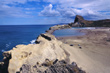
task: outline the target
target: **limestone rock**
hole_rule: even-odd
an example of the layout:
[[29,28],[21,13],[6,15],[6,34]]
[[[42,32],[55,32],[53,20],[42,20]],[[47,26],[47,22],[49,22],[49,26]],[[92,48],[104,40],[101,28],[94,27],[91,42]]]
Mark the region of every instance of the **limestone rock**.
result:
[[7,52],[9,53],[4,53],[4,55],[7,59],[10,55],[11,57],[9,60],[9,64],[7,64],[8,66],[8,71],[9,73],[13,73],[20,72],[20,68],[25,64],[27,64],[31,66],[37,65],[35,64],[37,63],[42,64],[45,60],[47,58],[50,60],[55,60],[56,58],[60,60],[64,60],[67,59],[68,56],[65,52],[61,46],[62,44],[63,46],[63,43],[59,41],[55,38],[55,36],[48,34],[41,34],[37,39],[36,41],[40,42],[37,44],[21,45],[18,45],[11,50]]

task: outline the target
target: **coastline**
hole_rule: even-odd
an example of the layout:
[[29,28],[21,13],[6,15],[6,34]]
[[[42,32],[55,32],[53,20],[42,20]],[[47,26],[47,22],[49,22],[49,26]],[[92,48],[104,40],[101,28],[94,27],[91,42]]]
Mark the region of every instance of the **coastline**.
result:
[[81,32],[87,33],[85,35],[79,36],[75,36],[61,37],[57,37],[57,39],[74,48],[70,49],[68,47],[68,51],[72,53],[73,53],[73,57],[74,57],[73,59],[78,65],[79,66],[88,73],[108,73],[110,72],[109,68],[110,68],[109,60],[110,61],[109,57],[110,55],[110,38],[109,40],[110,36],[110,28],[98,28],[94,29],[76,29],[79,30]]
[[[61,71],[62,73],[62,71],[66,73],[76,72],[77,73],[109,73],[110,71],[109,69],[110,67],[109,61],[110,62],[109,56],[110,54],[110,32],[110,28],[106,28],[88,29],[76,29],[80,32],[86,33],[85,35],[79,36],[58,37],[55,37],[53,34],[54,31],[73,27],[69,24],[67,25],[57,25],[49,28],[49,30],[46,30],[46,32],[38,36],[35,42],[35,44],[22,45],[18,45],[11,50],[9,51],[4,52],[3,55],[4,57],[2,62],[0,62],[0,72],[3,73],[24,73],[24,72],[28,73],[28,72],[32,73],[37,72],[37,73],[44,72],[48,72],[52,73],[53,69],[54,69],[55,73],[57,70],[57,73]],[[75,26],[76,26],[80,24],[75,24]],[[73,29],[72,31],[74,31]]]
[[[33,73],[34,72],[40,73],[41,72],[50,72],[52,73],[51,67],[56,66],[53,68],[56,73],[56,71],[61,72],[59,71],[63,72],[62,71],[67,73],[74,72],[85,73],[85,71],[81,70],[74,61],[70,59],[70,53],[68,53],[66,48],[67,48],[71,47],[67,45],[60,41],[55,38],[50,31],[53,31],[61,29],[69,28],[71,28],[67,26],[69,25],[58,25],[56,26],[51,27],[51,29],[49,29],[49,31],[43,34],[40,34],[37,38],[35,44],[22,45],[18,45],[15,47],[13,47],[13,49],[9,51],[4,52],[3,55],[4,57],[2,62],[0,62],[0,72],[5,73],[14,73],[18,72],[20,73],[27,72],[25,73],[29,72]],[[58,66],[60,67],[57,67]],[[63,66],[65,67],[62,67]],[[29,69],[26,69],[27,68]]]

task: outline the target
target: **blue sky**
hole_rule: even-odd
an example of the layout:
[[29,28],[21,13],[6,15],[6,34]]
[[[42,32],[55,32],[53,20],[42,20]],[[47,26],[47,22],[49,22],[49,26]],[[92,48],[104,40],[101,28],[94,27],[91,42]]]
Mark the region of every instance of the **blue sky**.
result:
[[0,0],[0,25],[32,25],[36,24],[35,25],[39,24],[43,25],[41,24],[50,24],[67,23],[74,22],[74,18],[76,15],[80,15],[84,17],[85,19],[92,20],[106,19],[110,19],[110,0]]

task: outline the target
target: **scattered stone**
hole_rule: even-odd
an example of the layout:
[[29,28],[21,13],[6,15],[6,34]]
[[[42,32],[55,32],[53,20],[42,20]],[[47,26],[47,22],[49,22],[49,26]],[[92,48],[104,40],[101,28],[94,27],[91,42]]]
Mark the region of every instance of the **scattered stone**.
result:
[[52,63],[55,64],[58,62],[58,59],[57,59]]
[[72,44],[70,44],[70,46],[75,46]]
[[31,52],[28,54],[31,55],[33,53]]
[[31,66],[26,64],[22,66],[22,71],[21,69],[20,73],[86,73],[86,72],[79,68],[75,62],[73,62],[70,64],[69,64],[64,60],[58,61],[58,59],[57,59],[53,62],[56,62],[52,65],[48,66],[36,67],[37,66],[31,67]]
[[74,66],[76,66],[78,65],[74,62],[72,62],[73,67]]
[[79,48],[82,49],[81,45]]
[[110,42],[110,38],[109,39],[108,37],[107,42]]

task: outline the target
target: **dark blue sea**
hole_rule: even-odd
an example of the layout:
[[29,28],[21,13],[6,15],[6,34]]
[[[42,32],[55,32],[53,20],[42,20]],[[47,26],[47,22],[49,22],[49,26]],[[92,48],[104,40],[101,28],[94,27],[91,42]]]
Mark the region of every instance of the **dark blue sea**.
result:
[[[55,25],[0,25],[0,59],[1,61],[3,57],[2,54],[4,51],[8,51],[17,45],[23,44],[28,45],[26,44],[31,44],[35,43],[36,38],[42,33],[46,33],[44,32],[50,28],[51,27]],[[71,28],[71,29],[67,29],[57,30],[53,33],[56,37],[73,36],[78,36],[83,35],[85,34],[78,31],[72,29],[91,29],[93,28]]]
[[34,42],[38,36],[40,34],[45,32],[45,30],[50,29],[48,28],[54,25],[0,25],[0,60],[3,58],[2,53],[5,51],[7,51],[11,49],[17,45],[22,44],[29,44],[34,43]]

